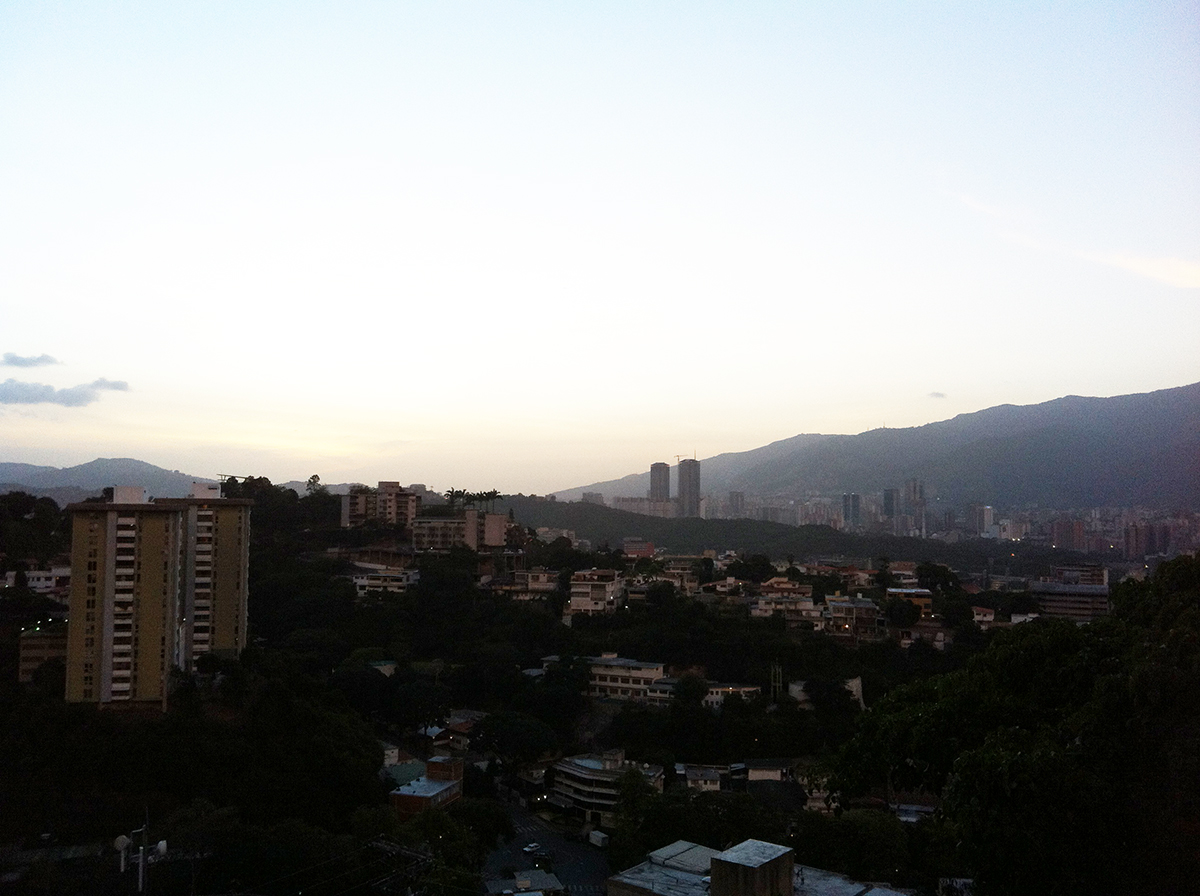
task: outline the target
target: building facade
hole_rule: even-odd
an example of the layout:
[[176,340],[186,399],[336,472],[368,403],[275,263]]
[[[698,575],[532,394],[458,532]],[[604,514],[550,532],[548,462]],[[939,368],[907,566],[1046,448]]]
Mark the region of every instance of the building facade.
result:
[[697,459],[682,459],[679,465],[679,515],[686,518],[700,516],[701,496],[700,463]]
[[651,502],[666,502],[670,500],[670,468],[668,463],[658,462],[651,465],[650,472],[650,488],[648,497]]
[[165,704],[169,676],[173,667],[192,672],[199,657],[209,653],[234,657],[246,646],[250,500],[213,498],[207,486],[198,486],[191,498],[148,501],[142,488],[116,487],[112,502],[71,504],[73,535],[66,694],[67,701],[105,704]]

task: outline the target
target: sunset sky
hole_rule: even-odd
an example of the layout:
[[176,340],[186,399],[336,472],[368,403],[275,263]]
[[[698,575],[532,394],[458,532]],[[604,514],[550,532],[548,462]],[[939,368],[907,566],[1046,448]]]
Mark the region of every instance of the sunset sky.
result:
[[1110,396],[1200,381],[1200,2],[958,3],[646,2],[46,3],[9,0],[0,6],[0,460],[66,466],[101,457],[134,457],[191,474],[406,483],[543,493],[642,471],[653,461],[750,449],[790,435],[918,425],[1002,403],[1029,404],[1069,394]]

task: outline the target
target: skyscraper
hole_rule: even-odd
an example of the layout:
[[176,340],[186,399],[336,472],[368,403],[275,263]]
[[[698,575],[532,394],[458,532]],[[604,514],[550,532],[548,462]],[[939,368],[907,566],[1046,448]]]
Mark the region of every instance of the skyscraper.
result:
[[669,464],[662,462],[652,463],[650,470],[650,480],[649,501],[654,502],[666,502],[670,500],[670,469]]
[[71,504],[73,534],[66,700],[114,705],[166,703],[170,672],[175,668],[194,672],[196,660],[205,653],[235,655],[246,645],[250,500],[218,498],[207,486],[196,486],[191,498],[148,501],[142,488],[117,487],[110,502]]
[[843,528],[848,531],[855,531],[861,528],[861,499],[859,494],[855,493],[847,493],[843,495]]
[[700,513],[700,462],[695,459],[685,459],[680,461],[679,468],[679,513],[681,517],[698,517]]

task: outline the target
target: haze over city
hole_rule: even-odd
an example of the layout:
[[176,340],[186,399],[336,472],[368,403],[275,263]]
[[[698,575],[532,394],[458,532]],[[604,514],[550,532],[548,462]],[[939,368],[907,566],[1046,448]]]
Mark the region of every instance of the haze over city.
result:
[[746,450],[797,434],[919,425],[1002,403],[1031,404],[1070,394],[1111,396],[1200,381],[1200,7],[1187,3],[1017,5],[671,4],[134,4],[49,6],[15,1],[0,8],[0,460],[63,466],[122,455],[203,476],[425,481],[435,486],[548,492],[645,470],[652,461]]

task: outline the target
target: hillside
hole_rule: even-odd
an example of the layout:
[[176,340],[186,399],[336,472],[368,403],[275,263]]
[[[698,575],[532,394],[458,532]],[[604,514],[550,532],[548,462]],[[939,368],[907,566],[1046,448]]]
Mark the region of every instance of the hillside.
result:
[[212,482],[213,480],[168,470],[139,460],[128,458],[98,459],[72,467],[64,468],[16,463],[0,463],[0,491],[24,491],[41,496],[50,497],[62,504],[100,494],[103,488],[116,485],[143,485],[152,497],[183,497],[188,494],[193,482]]
[[[915,477],[925,480],[927,494],[954,503],[980,502],[1002,507],[1035,505],[1054,508],[1139,505],[1161,509],[1200,508],[1200,383],[1178,388],[1110,398],[1066,397],[1030,406],[1003,405],[918,427],[873,430],[856,435],[800,435],[749,451],[702,459],[702,491],[719,495],[729,491],[794,498],[812,494],[877,493]],[[645,496],[649,486],[649,472],[556,493],[561,500],[576,500],[586,491],[613,496]]]

